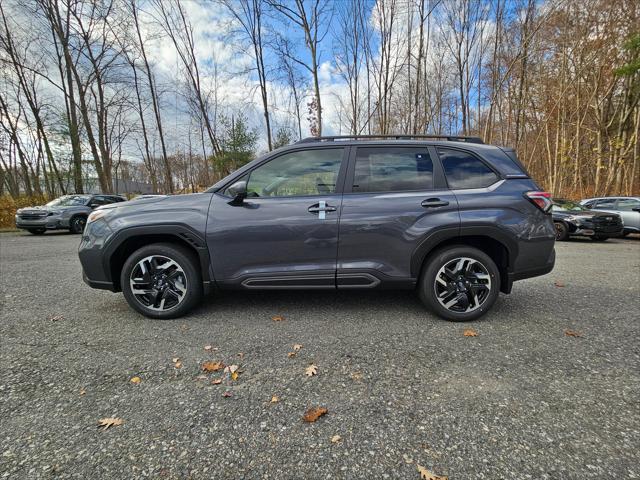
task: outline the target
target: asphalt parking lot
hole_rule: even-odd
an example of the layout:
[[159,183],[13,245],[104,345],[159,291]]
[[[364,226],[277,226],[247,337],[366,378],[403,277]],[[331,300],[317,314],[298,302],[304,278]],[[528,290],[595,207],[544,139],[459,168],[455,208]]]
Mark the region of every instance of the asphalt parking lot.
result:
[[[417,464],[450,479],[607,479],[640,478],[640,284],[640,238],[614,240],[604,243],[576,240],[558,244],[556,270],[546,276],[517,283],[511,296],[501,296],[492,312],[479,321],[464,324],[447,323],[426,312],[412,292],[304,293],[300,292],[226,293],[213,296],[189,318],[157,322],[134,314],[119,294],[93,290],[83,284],[76,252],[79,236],[53,233],[40,238],[16,232],[0,235],[1,312],[0,389],[0,478],[166,478],[299,479],[360,478],[419,479]],[[200,368],[205,360],[240,366],[237,381],[220,371],[207,373]],[[312,424],[301,420],[306,409],[322,405],[329,412]],[[97,428],[99,418],[120,417],[124,424],[104,430]],[[313,362],[319,373],[309,378],[304,371]],[[464,329],[474,329],[478,336],[463,336]],[[303,346],[290,358],[294,344]]]

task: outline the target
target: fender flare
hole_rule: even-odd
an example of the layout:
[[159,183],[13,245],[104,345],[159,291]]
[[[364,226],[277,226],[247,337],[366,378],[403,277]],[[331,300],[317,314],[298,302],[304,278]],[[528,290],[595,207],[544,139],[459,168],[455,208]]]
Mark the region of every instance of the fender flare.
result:
[[496,241],[503,245],[507,251],[508,257],[507,271],[511,271],[514,261],[518,254],[518,247],[516,241],[498,227],[491,225],[480,225],[476,226],[452,227],[444,227],[426,236],[413,251],[411,259],[411,274],[413,278],[417,278],[420,274],[423,264],[428,255],[439,245],[443,242],[450,240],[462,240],[466,237],[486,237]]
[[140,226],[127,227],[115,232],[113,236],[109,239],[104,248],[103,261],[103,267],[108,276],[110,281],[116,283],[118,279],[111,278],[111,266],[114,255],[121,246],[127,241],[136,237],[153,236],[163,236],[168,237],[168,240],[175,239],[182,243],[188,244],[198,257],[202,276],[203,284],[208,285],[213,279],[212,273],[210,269],[210,258],[208,249],[206,245],[206,241],[203,236],[187,224],[177,222],[175,223],[168,223]]

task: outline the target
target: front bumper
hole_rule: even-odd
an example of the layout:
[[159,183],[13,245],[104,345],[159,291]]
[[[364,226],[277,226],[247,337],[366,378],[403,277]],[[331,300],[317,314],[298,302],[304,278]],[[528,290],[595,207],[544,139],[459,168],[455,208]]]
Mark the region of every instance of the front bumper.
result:
[[17,228],[26,230],[44,228],[48,230],[64,229],[68,227],[68,223],[65,224],[60,216],[57,215],[44,217],[40,219],[23,219],[16,215],[15,220]]

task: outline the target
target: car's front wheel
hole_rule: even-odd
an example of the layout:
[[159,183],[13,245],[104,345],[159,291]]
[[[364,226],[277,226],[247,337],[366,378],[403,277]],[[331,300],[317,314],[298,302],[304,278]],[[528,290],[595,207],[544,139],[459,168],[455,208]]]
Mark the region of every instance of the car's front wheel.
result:
[[147,317],[159,319],[166,319],[179,317],[185,314],[193,308],[200,302],[203,292],[201,276],[195,256],[185,249],[176,245],[159,243],[149,245],[141,248],[136,251],[126,260],[121,273],[121,285],[124,296],[131,307]]
[[82,234],[86,225],[87,218],[82,215],[78,215],[70,219],[69,226],[71,232],[75,234]]
[[442,318],[452,321],[468,321],[476,319],[484,314],[492,307],[498,296],[500,289],[500,274],[495,262],[486,254],[480,250],[472,247],[462,246],[456,246],[440,250],[428,258],[424,267],[419,286],[419,295],[424,304],[431,310]]
[[559,241],[563,241],[567,239],[568,237],[568,230],[566,225],[562,222],[554,222],[554,224],[556,235],[556,240]]

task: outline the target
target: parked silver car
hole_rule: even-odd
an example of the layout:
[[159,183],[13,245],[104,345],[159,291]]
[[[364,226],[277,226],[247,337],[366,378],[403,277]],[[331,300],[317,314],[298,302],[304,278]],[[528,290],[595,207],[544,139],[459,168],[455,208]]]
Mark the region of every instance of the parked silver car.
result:
[[15,215],[16,227],[26,230],[35,235],[40,235],[49,230],[67,229],[74,233],[82,233],[85,227],[88,215],[97,207],[113,203],[126,201],[126,198],[119,195],[106,195],[74,194],[59,197],[43,206],[27,207],[18,210]]
[[627,235],[630,233],[640,233],[640,197],[597,197],[582,200],[580,204],[592,210],[602,211],[615,213],[621,216],[624,224],[624,230],[623,235]]

